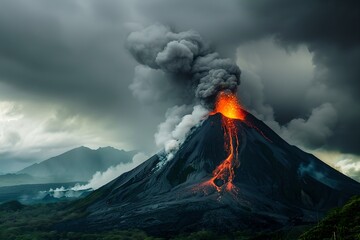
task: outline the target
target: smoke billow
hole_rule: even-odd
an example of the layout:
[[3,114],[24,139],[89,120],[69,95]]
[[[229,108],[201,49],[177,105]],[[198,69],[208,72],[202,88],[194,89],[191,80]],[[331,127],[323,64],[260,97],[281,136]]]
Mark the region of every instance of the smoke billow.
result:
[[208,112],[209,111],[200,105],[194,106],[191,113],[186,114],[191,108],[185,104],[181,106],[175,106],[169,109],[166,113],[166,120],[158,126],[158,131],[155,135],[155,140],[157,145],[163,147],[165,152],[167,155],[167,160],[171,159],[179,148],[183,141],[188,135],[191,129],[197,125],[203,119],[207,116]]
[[[170,28],[158,24],[150,26],[139,31],[132,32],[127,39],[127,46],[129,50],[134,57],[140,64],[145,65],[153,69],[159,69],[173,77],[168,81],[185,81],[183,85],[187,87],[191,86],[193,90],[193,96],[202,104],[208,107],[211,106],[218,92],[224,90],[229,90],[235,93],[240,82],[240,69],[232,60],[220,58],[218,53],[214,52],[202,39],[199,33],[191,30],[183,32],[175,33]],[[138,93],[140,92],[136,89],[136,84],[132,84],[131,91]]]
[[[220,58],[219,54],[211,49],[208,44],[204,42],[199,33],[194,31],[174,32],[168,27],[159,24],[155,24],[141,30],[130,33],[127,39],[127,47],[132,55],[141,65],[136,68],[134,81],[130,86],[134,96],[138,98],[141,102],[154,102],[154,100],[164,100],[169,94],[173,98],[181,94],[182,98],[182,106],[174,106],[167,111],[165,116],[166,120],[158,126],[158,131],[155,135],[155,140],[157,145],[164,148],[167,160],[171,159],[187,136],[191,128],[199,124],[213,107],[216,96],[221,91],[226,91],[236,92],[237,88],[240,83],[240,69],[232,60],[228,59]],[[188,103],[190,98],[191,104]]]
[[121,163],[115,166],[112,166],[103,172],[97,171],[92,177],[87,184],[83,185],[76,185],[70,190],[78,191],[82,190],[91,189],[95,190],[111,181],[119,176],[124,173],[131,170],[139,165],[147,159],[148,159],[148,156],[143,153],[139,153],[135,154],[131,162],[129,163]]
[[63,186],[53,189],[51,188],[47,191],[40,191],[35,199],[43,199],[47,194],[54,198],[77,198],[81,197],[83,193],[89,192],[97,189],[108,183],[118,177],[122,174],[131,170],[139,165],[145,161],[149,157],[143,153],[139,152],[133,156],[132,162],[126,163],[121,163],[115,166],[111,166],[106,170],[102,172],[98,171],[94,174],[90,180],[86,184],[82,185],[78,183],[73,186],[74,187],[67,188]]
[[49,191],[40,191],[38,197],[43,196],[44,198],[47,194],[54,198],[79,198],[85,192],[89,191],[89,189],[79,190],[76,188],[81,185],[77,185],[76,187],[68,189],[63,186],[53,189],[51,187]]

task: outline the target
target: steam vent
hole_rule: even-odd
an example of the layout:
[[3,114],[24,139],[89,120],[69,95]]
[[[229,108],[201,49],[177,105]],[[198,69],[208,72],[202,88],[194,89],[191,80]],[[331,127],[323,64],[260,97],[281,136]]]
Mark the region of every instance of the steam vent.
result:
[[81,201],[88,214],[82,218],[61,223],[58,228],[64,230],[83,230],[92,231],[136,228],[144,230],[150,234],[162,236],[205,229],[222,232],[245,230],[256,231],[273,231],[284,227],[315,222],[331,208],[343,205],[353,194],[360,194],[360,184],[330,167],[312,155],[304,152],[298,148],[287,143],[261,121],[241,108],[234,94],[230,92],[221,92],[217,97],[215,109],[200,126],[193,130],[174,157],[163,165],[159,164],[161,156],[155,155],[139,166],[112,181]]

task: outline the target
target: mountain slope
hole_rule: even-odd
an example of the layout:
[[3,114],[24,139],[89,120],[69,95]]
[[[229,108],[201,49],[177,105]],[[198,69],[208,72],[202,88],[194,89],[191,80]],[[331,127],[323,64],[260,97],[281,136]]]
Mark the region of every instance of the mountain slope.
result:
[[132,151],[128,152],[110,147],[101,148],[94,150],[84,147],[79,147],[64,153],[58,156],[51,158],[40,163],[34,164],[18,172],[18,173],[31,175],[37,178],[44,178],[48,180],[48,182],[60,182],[83,181],[87,181],[98,171],[104,171],[111,166],[117,165],[120,163],[127,163],[131,161],[135,152]]
[[223,163],[228,154],[225,143],[225,129],[221,123],[226,118],[219,113],[211,116],[187,138],[173,159],[164,164],[161,156],[156,155],[131,171],[122,175],[75,205],[86,209],[88,216],[59,224],[58,229],[84,229],[88,231],[105,230],[115,228],[125,229],[132,228],[140,228],[152,234],[169,235],[185,231],[193,231],[208,229],[223,232],[245,229],[255,231],[271,231],[282,227],[314,222],[331,208],[344,204],[352,195],[360,194],[360,184],[330,167],[315,157],[287,143],[263,123],[248,113],[245,121],[234,120],[237,130],[236,135],[239,145],[236,149],[240,164],[234,168],[234,176],[231,189],[227,188],[228,184],[218,179],[213,180],[214,170]]

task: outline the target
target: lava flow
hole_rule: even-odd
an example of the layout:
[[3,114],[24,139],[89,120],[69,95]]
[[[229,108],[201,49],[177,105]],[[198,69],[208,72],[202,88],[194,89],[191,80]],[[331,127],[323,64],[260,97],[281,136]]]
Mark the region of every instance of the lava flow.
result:
[[240,106],[237,99],[236,95],[230,92],[220,92],[217,97],[214,111],[209,114],[212,115],[217,113],[221,113],[224,117],[222,117],[222,126],[224,130],[224,146],[228,156],[213,172],[213,176],[210,180],[210,184],[214,186],[219,193],[224,189],[228,191],[236,190],[236,188],[233,183],[234,177],[235,177],[234,168],[237,168],[240,164],[238,157],[238,149],[239,143],[235,119],[240,120],[245,120],[245,113]]

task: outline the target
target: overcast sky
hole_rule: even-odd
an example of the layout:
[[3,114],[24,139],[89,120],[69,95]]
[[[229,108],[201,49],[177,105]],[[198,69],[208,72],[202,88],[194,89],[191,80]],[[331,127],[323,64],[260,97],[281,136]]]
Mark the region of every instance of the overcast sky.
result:
[[[95,148],[109,145],[119,148],[140,150],[148,155],[157,151],[154,141],[154,135],[159,124],[164,121],[166,110],[175,104],[181,104],[176,96],[180,93],[166,82],[166,76],[142,69],[127,48],[127,38],[129,34],[154,24],[164,25],[176,32],[193,30],[199,33],[206,42],[222,56],[231,59],[238,64],[242,72],[238,95],[245,108],[263,120],[287,141],[315,154],[325,161],[352,176],[360,176],[360,128],[358,124],[360,117],[360,46],[359,1],[310,0],[306,1],[266,0],[253,1],[177,0],[117,0],[64,0],[60,1],[38,0],[0,0],[0,172],[14,171],[72,148],[83,145]],[[139,96],[132,86],[141,78],[157,79],[151,83],[140,86],[144,97]],[[158,95],[149,94],[154,87],[164,89]]]

